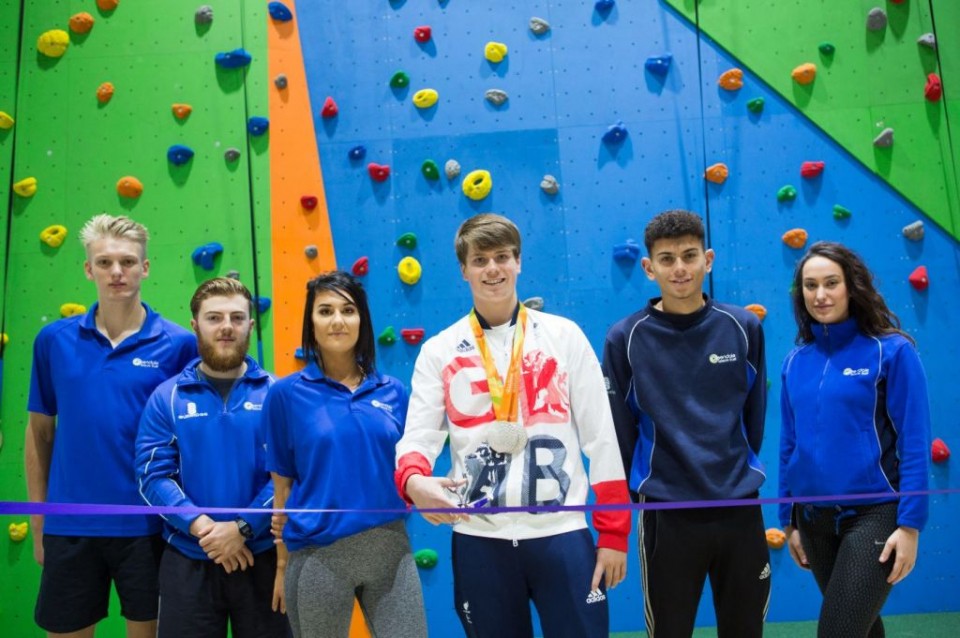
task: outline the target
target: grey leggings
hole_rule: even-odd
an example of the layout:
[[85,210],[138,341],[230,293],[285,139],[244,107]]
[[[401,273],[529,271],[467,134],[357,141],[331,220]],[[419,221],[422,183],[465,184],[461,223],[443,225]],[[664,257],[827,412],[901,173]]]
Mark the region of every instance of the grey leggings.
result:
[[358,600],[373,638],[419,638],[427,636],[421,585],[403,521],[395,521],[386,525],[370,529],[342,539],[328,546],[306,548],[290,553],[284,582],[287,611],[294,638],[344,638],[348,635],[354,598]]

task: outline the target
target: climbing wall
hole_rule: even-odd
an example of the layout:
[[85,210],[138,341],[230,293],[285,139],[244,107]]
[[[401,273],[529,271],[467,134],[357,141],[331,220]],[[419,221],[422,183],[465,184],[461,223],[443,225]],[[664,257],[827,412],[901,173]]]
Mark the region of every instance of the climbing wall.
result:
[[[4,353],[2,416],[4,443],[0,453],[0,501],[26,500],[22,466],[25,413],[33,337],[44,324],[59,318],[62,303],[73,302],[88,306],[95,301],[95,290],[82,274],[83,252],[76,235],[84,222],[96,213],[127,214],[149,227],[151,272],[142,289],[145,301],[171,320],[189,326],[189,299],[199,282],[235,269],[244,283],[270,298],[269,133],[255,138],[246,131],[249,117],[267,115],[266,3],[215,3],[213,23],[196,23],[197,2],[122,3],[112,11],[100,10],[94,0],[74,1],[27,0],[23,5],[23,44],[20,51],[19,92],[13,92],[17,15],[3,15],[0,24],[0,103],[0,109],[17,115],[13,133],[0,131],[0,193],[6,203],[10,154],[15,153],[12,181],[35,177],[39,185],[33,197],[14,197],[12,205],[4,306],[9,343]],[[31,539],[18,545],[7,539],[6,526],[21,517],[2,517],[4,563],[0,615],[10,636],[42,635],[31,620],[40,570],[33,561]],[[61,58],[37,54],[38,36],[51,29],[65,30],[70,44]],[[244,48],[254,57],[249,67],[223,70],[214,63],[216,53]],[[209,271],[191,260],[194,250],[213,241],[224,247]],[[272,368],[270,310],[259,319],[266,338],[252,349]],[[41,243],[38,235],[50,224],[65,225],[67,239],[58,249]],[[134,199],[119,195],[115,185],[125,176],[135,176],[143,185],[143,194]],[[87,34],[71,32],[67,21],[78,12],[88,12],[95,22]],[[168,148],[178,144],[191,148],[194,157],[179,167],[168,159]],[[103,636],[124,635],[116,599]],[[109,102],[99,103],[96,92],[103,82],[111,82],[115,90]],[[174,103],[191,105],[192,113],[180,120],[172,109]],[[230,147],[240,152],[235,160],[224,157]],[[255,262],[254,243],[264,252]]]
[[[457,225],[475,212],[498,211],[516,220],[525,238],[520,297],[542,296],[547,310],[578,320],[598,352],[608,326],[657,293],[631,255],[629,240],[642,241],[643,226],[658,211],[681,206],[704,213],[717,260],[709,289],[722,301],[766,306],[767,361],[772,381],[765,448],[768,481],[761,495],[776,496],[780,361],[792,346],[795,331],[788,296],[792,268],[803,249],[786,245],[780,237],[792,229],[804,229],[809,240],[842,240],[861,252],[876,271],[881,290],[917,340],[930,378],[935,436],[960,440],[949,365],[960,355],[960,345],[950,329],[958,321],[959,249],[953,236],[953,152],[946,134],[946,102],[926,102],[922,92],[931,54],[911,48],[911,68],[896,70],[894,88],[908,74],[920,74],[919,90],[894,97],[873,91],[871,71],[833,79],[821,69],[813,86],[792,95],[790,72],[797,64],[780,61],[779,46],[763,48],[768,59],[784,63],[787,91],[705,35],[685,13],[663,2],[619,3],[603,13],[589,3],[558,0],[528,3],[353,3],[333,19],[313,2],[296,5],[304,59],[338,267],[349,269],[366,257],[366,279],[378,332],[399,335],[403,328],[421,328],[431,336],[469,309],[469,291],[458,270],[451,244]],[[889,598],[888,613],[954,610],[959,560],[949,541],[960,520],[955,496],[936,496],[917,572]],[[411,518],[414,547],[438,550],[439,566],[422,571],[431,628],[442,635],[458,633],[449,566],[449,532]],[[770,621],[815,619],[820,597],[809,575],[798,570],[784,552],[775,552]],[[852,48],[910,43],[933,26],[916,7],[894,20],[883,44],[861,31],[835,34],[834,72],[851,65]],[[858,108],[860,145],[844,143],[804,109],[819,101],[828,79],[845,94],[844,108]],[[642,628],[637,557],[631,549],[629,579],[610,599],[612,632]],[[383,370],[408,380],[419,348],[397,338],[377,349]],[[478,202],[465,197],[460,184],[476,168],[491,172],[492,192]],[[804,2],[807,21],[826,26],[835,20],[836,7]],[[404,257],[417,258],[423,274],[416,284],[402,283],[397,268]],[[913,289],[906,279],[918,266],[926,266],[932,283],[924,292]],[[734,67],[742,70],[741,89],[721,89],[717,79]],[[485,44],[491,41],[506,44],[509,53],[498,63],[484,59]],[[894,146],[876,151],[872,141],[887,125],[896,129]],[[952,489],[947,465],[931,470],[933,488]],[[436,104],[418,109],[415,96],[424,88],[437,91]],[[925,238],[908,240],[902,228],[924,220]],[[547,20],[552,29],[538,36],[527,27],[533,15]],[[369,163],[390,166],[389,178],[377,182],[368,171]],[[556,177],[560,192],[548,195],[539,185],[546,174]],[[802,177],[801,166],[806,162],[824,162],[819,176]],[[508,99],[497,106],[484,98],[490,88],[505,92]],[[950,32],[938,32],[941,51],[957,49]],[[459,176],[448,180],[443,169],[451,158],[462,167]],[[708,601],[697,616],[701,626],[715,623]],[[824,34],[817,34],[808,46],[815,61]],[[439,180],[423,171],[427,159],[437,164]],[[737,22],[746,33],[755,27],[743,12]],[[713,175],[726,173],[726,181],[705,182],[706,169]],[[774,507],[764,512],[769,527],[777,525]],[[416,234],[416,245],[396,241],[407,232]],[[401,70],[409,81],[390,86]],[[940,129],[923,129],[936,116]],[[619,123],[627,135],[608,132]],[[897,109],[880,109],[893,99]]]

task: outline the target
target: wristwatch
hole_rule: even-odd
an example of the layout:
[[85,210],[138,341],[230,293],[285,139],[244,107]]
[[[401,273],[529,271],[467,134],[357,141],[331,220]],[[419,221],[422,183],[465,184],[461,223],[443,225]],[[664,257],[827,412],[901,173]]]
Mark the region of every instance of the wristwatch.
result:
[[254,534],[253,530],[249,523],[242,518],[238,517],[235,521],[238,527],[240,533],[244,538],[248,540],[253,538]]

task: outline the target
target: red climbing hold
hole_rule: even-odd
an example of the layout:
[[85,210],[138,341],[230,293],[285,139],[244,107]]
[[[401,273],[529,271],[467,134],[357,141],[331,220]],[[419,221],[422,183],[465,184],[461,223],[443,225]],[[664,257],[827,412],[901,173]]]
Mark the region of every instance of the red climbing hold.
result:
[[927,78],[924,93],[925,97],[928,101],[935,102],[941,100],[943,89],[941,80],[936,73],[930,73]]
[[432,36],[432,30],[430,26],[422,25],[424,26],[419,26],[414,29],[414,39],[419,43],[424,43],[429,42]]
[[425,335],[425,330],[422,328],[406,328],[401,330],[401,337],[408,345],[418,345],[423,339]]
[[322,107],[321,113],[322,117],[327,118],[331,118],[337,116],[339,110],[337,105],[333,98],[328,96],[325,100]]
[[364,256],[356,260],[352,266],[351,271],[354,276],[361,277],[367,275],[369,271],[369,262],[368,257]]
[[801,176],[808,179],[818,176],[822,173],[825,167],[825,163],[822,161],[804,161],[801,166]]
[[918,291],[922,291],[927,289],[929,285],[928,273],[926,267],[921,265],[916,268],[910,275],[908,279],[910,284]]
[[303,195],[300,200],[301,206],[306,210],[313,210],[317,207],[318,203],[318,197],[311,195]]
[[386,181],[390,175],[390,169],[389,165],[381,165],[372,162],[368,164],[368,171],[372,180],[378,182]]
[[950,456],[950,451],[944,440],[937,438],[933,440],[931,447],[931,455],[934,463],[941,463],[946,461]]

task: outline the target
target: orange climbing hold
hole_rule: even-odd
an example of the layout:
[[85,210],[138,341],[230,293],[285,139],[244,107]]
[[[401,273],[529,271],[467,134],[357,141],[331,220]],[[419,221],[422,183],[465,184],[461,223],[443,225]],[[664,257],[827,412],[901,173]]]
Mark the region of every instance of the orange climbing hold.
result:
[[706,168],[705,177],[708,181],[717,184],[721,184],[725,182],[729,174],[728,167],[723,163],[717,163]]
[[770,548],[777,549],[781,549],[786,543],[786,536],[784,532],[777,528],[768,528],[765,533],[767,543]]
[[92,15],[86,12],[80,12],[73,15],[69,20],[69,27],[72,32],[79,34],[86,34],[91,30],[94,24],[94,19]]
[[97,7],[102,11],[111,11],[117,8],[120,0],[96,0]]
[[745,306],[745,309],[754,313],[758,317],[760,321],[764,320],[767,314],[767,309],[763,305],[754,303],[755,304],[749,304]]
[[182,120],[186,119],[192,112],[192,107],[188,104],[178,103],[172,104],[172,112],[175,118]]
[[798,249],[803,248],[807,241],[808,237],[807,231],[801,228],[795,228],[785,232],[782,236],[782,241],[791,248]]
[[792,71],[791,75],[794,81],[801,85],[807,85],[812,83],[816,76],[817,69],[815,64],[811,63],[805,63],[798,66]]
[[721,74],[718,80],[718,85],[725,90],[732,91],[739,90],[743,85],[743,71],[738,68],[732,68]]
[[114,86],[111,82],[103,82],[98,88],[96,93],[98,102],[104,104],[108,103],[113,96],[115,91]]
[[125,176],[118,181],[116,187],[118,194],[127,198],[137,198],[143,193],[143,185],[141,181],[135,177],[131,176]]

